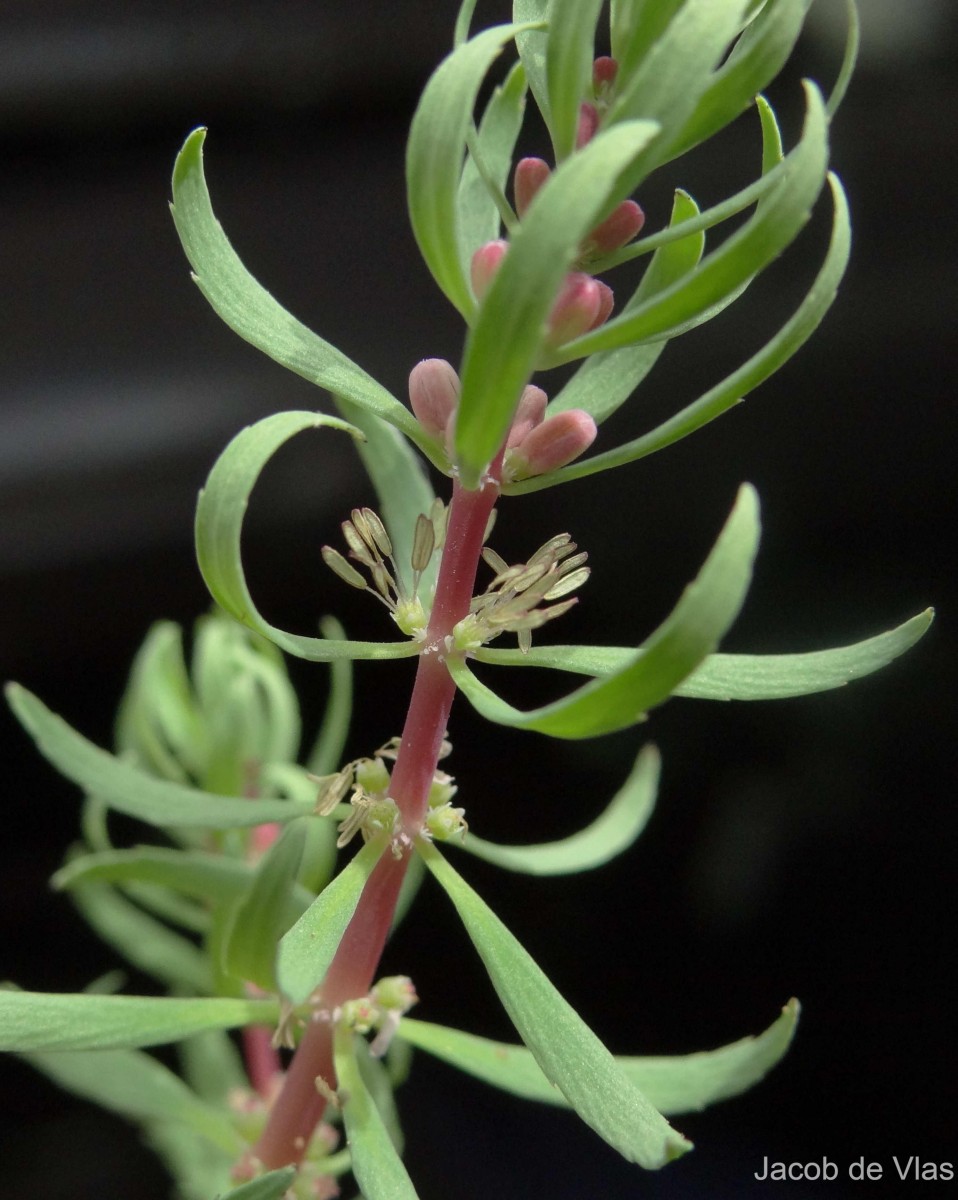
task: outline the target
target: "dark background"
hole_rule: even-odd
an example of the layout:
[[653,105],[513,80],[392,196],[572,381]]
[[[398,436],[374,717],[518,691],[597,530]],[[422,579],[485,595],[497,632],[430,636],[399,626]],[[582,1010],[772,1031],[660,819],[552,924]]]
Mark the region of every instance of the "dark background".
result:
[[[793,993],[805,1011],[790,1057],[753,1093],[677,1123],[698,1150],[654,1178],[624,1164],[572,1116],[510,1100],[422,1058],[403,1094],[410,1168],[423,1197],[714,1197],[779,1194],[751,1179],[763,1161],[879,1160],[894,1180],[892,1155],[958,1163],[954,1121],[954,736],[955,590],[950,545],[954,520],[955,111],[958,17],[952,4],[861,0],[866,53],[834,133],[834,162],[850,191],[857,244],[838,303],[806,350],[743,406],[681,445],[627,469],[524,500],[504,502],[494,544],[513,562],[564,528],[591,552],[594,576],[558,639],[633,644],[656,626],[703,559],[743,478],[757,485],[766,529],[752,593],[727,648],[764,651],[809,649],[867,637],[934,603],[940,619],[913,653],[878,676],[824,696],[758,706],[672,701],[641,729],[590,744],[559,744],[481,724],[460,706],[453,718],[454,770],[473,828],[494,840],[543,840],[585,825],[618,786],[641,742],[654,737],[666,760],[658,811],[635,850],[597,875],[544,881],[502,876],[469,859],[463,869],[616,1053],[677,1053],[716,1045],[764,1027]],[[207,168],[217,212],[246,263],[289,308],[401,396],[412,363],[428,354],[458,359],[462,331],[417,258],[404,210],[401,155],[417,91],[448,47],[455,5],[411,0],[257,4],[6,0],[0,11],[0,507],[0,668],[104,744],[130,660],[153,618],[190,622],[206,605],[189,541],[195,495],[218,450],[242,424],[273,411],[327,402],[228,332],[192,285],[166,209],[173,156],[190,128],[208,124]],[[12,719],[0,713],[5,778],[0,975],[33,989],[76,990],[115,964],[46,882],[76,831],[77,795],[40,760]],[[278,457],[254,502],[248,551],[253,592],[277,623],[308,632],[321,612],[337,610],[356,636],[390,636],[379,612],[329,577],[317,552],[352,505],[370,498],[359,472],[307,438]],[[5,1061],[0,1123],[0,1179],[10,1195],[149,1198],[166,1194],[160,1169],[124,1124],[68,1099],[15,1060]],[[607,437],[638,434],[738,364],[794,307],[820,256],[828,226],[818,219],[791,253],[714,326],[677,342]],[[428,888],[384,964],[415,976],[424,1017],[507,1038],[509,1026],[439,892]],[[666,220],[671,186],[686,185],[705,207],[745,181],[758,149],[754,116],[710,152],[661,174],[641,197],[652,228]],[[830,82],[840,57],[838,0],[819,0],[817,17],[772,97],[795,135],[800,73]],[[409,667],[359,667],[360,754],[399,730]],[[321,710],[324,668],[293,664],[311,719]],[[791,1196],[853,1194],[838,1183],[778,1185]],[[501,19],[507,5],[483,3],[479,19]],[[911,1185],[874,1184],[868,1194],[899,1194]]]

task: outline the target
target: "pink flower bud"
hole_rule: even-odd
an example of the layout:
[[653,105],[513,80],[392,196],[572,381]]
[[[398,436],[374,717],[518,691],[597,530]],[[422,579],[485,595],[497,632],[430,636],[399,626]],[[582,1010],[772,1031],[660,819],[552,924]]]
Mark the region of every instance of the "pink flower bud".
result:
[[514,174],[514,196],[517,215],[523,217],[533,198],[551,174],[551,168],[542,158],[528,157],[522,159],[517,163]]
[[586,261],[609,253],[625,245],[635,237],[645,224],[645,214],[639,205],[631,200],[625,200],[619,204],[607,218],[592,230],[584,241],[580,250],[580,259]]
[[551,416],[530,431],[521,444],[508,452],[506,462],[507,474],[511,480],[517,480],[555,470],[566,465],[582,454],[594,441],[597,431],[593,418],[582,410],[573,409]]
[[490,288],[508,248],[508,243],[503,240],[495,240],[482,245],[474,254],[471,261],[471,281],[473,290],[477,299],[482,300]]
[[548,319],[546,342],[553,347],[562,345],[592,328],[600,313],[603,301],[602,291],[597,280],[583,272],[574,272],[567,275]]
[[618,70],[618,63],[614,58],[607,56],[600,56],[593,61],[593,87],[597,98],[604,98],[611,88],[616,78]]
[[412,410],[424,430],[433,437],[442,438],[445,433],[457,406],[460,392],[460,381],[453,367],[445,360],[434,358],[421,361],[412,370],[409,377],[409,393]]
[[532,430],[543,421],[547,403],[547,394],[540,388],[531,384],[526,386],[521,395],[506,443],[507,449],[519,445]]
[[594,329],[603,324],[611,314],[614,304],[614,294],[611,288],[601,280],[596,280],[600,293],[600,304],[598,313],[589,330]]
[[599,113],[594,105],[588,102],[581,104],[576,139],[576,149],[581,149],[590,141],[598,129],[599,121]]

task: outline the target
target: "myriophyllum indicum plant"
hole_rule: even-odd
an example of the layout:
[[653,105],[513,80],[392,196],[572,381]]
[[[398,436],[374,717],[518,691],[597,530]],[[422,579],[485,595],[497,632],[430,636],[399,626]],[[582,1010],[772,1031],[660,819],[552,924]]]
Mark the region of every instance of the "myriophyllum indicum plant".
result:
[[[703,1054],[673,1058],[613,1057],[458,869],[472,854],[508,870],[549,876],[594,869],[630,847],[655,802],[660,757],[648,744],[606,809],[579,834],[534,845],[502,846],[481,838],[484,813],[448,773],[453,703],[472,705],[487,720],[557,739],[588,739],[635,726],[670,696],[758,701],[836,688],[889,662],[922,636],[931,614],[849,647],[766,657],[716,652],[744,601],[759,540],[759,498],[744,484],[700,571],[656,629],[637,629],[630,647],[554,644],[553,635],[589,580],[587,553],[561,528],[517,563],[496,551],[492,517],[504,495],[507,521],[521,520],[521,496],[628,466],[709,424],[800,350],[832,303],[849,254],[849,218],[841,184],[828,171],[828,131],[854,60],[854,10],[848,50],[828,99],[806,82],[803,126],[789,147],[762,93],[795,45],[810,0],[611,0],[607,29],[601,0],[515,0],[514,23],[472,32],[474,1],[463,3],[456,23],[453,50],[429,80],[411,125],[406,166],[411,227],[427,267],[466,328],[458,367],[411,347],[408,406],[285,310],[244,268],[212,212],[203,171],[204,129],[192,132],[175,164],[172,213],[198,288],[240,336],[331,395],[334,412],[278,412],[241,431],[216,461],[196,506],[196,554],[216,608],[197,623],[188,664],[180,628],[162,621],[147,634],[119,710],[114,754],[93,745],[20,686],[9,686],[9,703],[44,755],[83,791],[82,839],[54,878],[98,933],[166,992],[145,997],[116,994],[112,975],[77,995],[0,992],[0,1042],[68,1089],[138,1121],[186,1198],[413,1197],[394,1099],[415,1048],[529,1100],[570,1107],[617,1152],[643,1168],[659,1168],[691,1149],[671,1118],[741,1092],[761,1078],[787,1050],[798,1014],[793,1000],[766,1031]],[[332,617],[312,637],[279,630],[261,614],[247,586],[240,554],[244,512],[259,475],[284,443],[303,432],[358,451],[378,498],[376,508],[356,505],[320,554],[332,573],[316,611],[365,591],[381,606],[385,641],[353,641]],[[654,429],[619,445],[602,426],[642,385],[669,341],[722,314],[799,234],[819,199],[832,211],[831,238],[810,289],[783,326],[734,371]],[[444,889],[518,1035],[506,1045],[408,1015],[417,999],[412,977],[380,975],[381,952],[426,872]],[[642,184],[656,170],[681,175],[680,158],[750,109],[755,127],[757,178],[704,209],[678,189],[669,222],[646,233]],[[363,756],[343,762],[351,699],[350,662],[408,659],[409,700],[400,732],[377,729],[381,711],[360,714]],[[302,759],[299,708],[284,667],[283,653],[328,665],[326,718]],[[560,699],[523,711],[499,695],[497,672],[532,667],[566,674]],[[155,844],[115,845],[109,822],[118,812],[160,831]],[[540,157],[514,153],[526,107],[535,104],[545,128]],[[614,267],[644,263],[637,287],[617,286]],[[176,1042],[180,1073],[144,1051]],[[512,57],[496,88],[482,91],[490,67]],[[549,370],[571,364],[558,386]]]

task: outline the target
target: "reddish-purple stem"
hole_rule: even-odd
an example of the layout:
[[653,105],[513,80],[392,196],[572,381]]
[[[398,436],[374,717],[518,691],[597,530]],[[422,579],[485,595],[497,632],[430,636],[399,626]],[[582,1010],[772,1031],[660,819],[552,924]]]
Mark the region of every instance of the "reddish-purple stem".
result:
[[[475,491],[464,490],[455,482],[432,612],[391,777],[390,794],[398,806],[406,835],[415,836],[422,825],[456,687],[445,666],[445,639],[468,612],[488,519],[497,498],[501,454],[484,484]],[[253,1154],[268,1170],[301,1160],[327,1101],[316,1088],[317,1077],[335,1088],[331,1022],[326,1018],[311,1021],[299,1044]],[[320,990],[326,1014],[347,1000],[367,994],[374,980],[408,862],[408,854],[396,859],[388,850],[371,873]]]

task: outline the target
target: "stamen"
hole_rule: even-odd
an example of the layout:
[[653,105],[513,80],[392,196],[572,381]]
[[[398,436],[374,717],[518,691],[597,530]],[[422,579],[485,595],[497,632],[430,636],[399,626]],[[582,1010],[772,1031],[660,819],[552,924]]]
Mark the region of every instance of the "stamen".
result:
[[341,579],[350,586],[363,590],[367,590],[368,586],[362,575],[335,549],[327,545],[321,548],[321,555],[327,566]]

